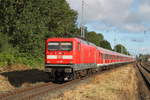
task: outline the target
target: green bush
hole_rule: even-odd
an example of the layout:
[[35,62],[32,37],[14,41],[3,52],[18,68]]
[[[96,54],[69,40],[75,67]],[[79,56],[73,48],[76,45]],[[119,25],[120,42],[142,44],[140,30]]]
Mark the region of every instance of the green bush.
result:
[[14,55],[7,53],[0,53],[0,66],[4,66],[9,65],[16,63]]
[[[33,57],[28,55],[29,54],[13,54],[6,52],[8,53],[4,52],[6,53],[0,53],[0,67],[8,66],[14,64],[23,64],[31,67],[34,68],[43,66],[44,62],[43,63],[44,59],[42,57],[36,58]],[[16,56],[17,55],[19,56]]]

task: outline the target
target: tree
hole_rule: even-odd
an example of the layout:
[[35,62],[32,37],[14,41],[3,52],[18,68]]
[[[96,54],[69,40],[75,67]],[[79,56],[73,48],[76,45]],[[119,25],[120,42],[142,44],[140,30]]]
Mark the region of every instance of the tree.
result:
[[86,35],[86,39],[91,42],[97,45],[98,47],[100,42],[101,41],[103,40],[103,35],[101,34],[97,34],[97,33],[93,31],[91,32],[87,32]]
[[2,37],[0,40],[0,53],[4,52],[8,52],[9,48],[10,48],[10,46],[8,42],[7,36],[4,34],[0,33],[0,37]]
[[99,46],[106,49],[112,50],[111,45],[107,40],[102,40],[101,42],[100,40]]
[[130,55],[130,54],[124,46],[120,44],[119,44],[114,47],[114,51],[128,55]]
[[[17,48],[19,52],[28,53],[33,55],[37,55],[41,54],[44,50],[44,42],[45,38],[52,37],[72,37],[72,35],[78,33],[76,32],[77,28],[76,22],[77,16],[77,12],[71,9],[66,1],[67,0],[0,0],[0,27],[0,31],[4,34],[5,34],[7,38],[9,43],[14,47],[12,48]],[[69,34],[67,35],[63,36],[65,35],[63,34]]]
[[110,43],[106,40],[104,40],[104,36],[100,33],[97,33],[93,31],[91,32],[87,32],[86,35],[86,40],[87,40],[97,45],[98,46],[99,46],[106,49],[112,50]]
[[99,36],[100,41],[104,40],[104,36],[100,33],[97,33],[98,38]]
[[[30,64],[34,62],[35,62],[36,58],[38,60],[43,58],[44,56],[45,39],[51,37],[72,37],[77,35],[79,30],[76,24],[77,16],[77,12],[71,9],[66,1],[67,0],[0,0],[0,54],[4,55],[6,55],[1,53],[9,49],[14,52],[10,52],[12,57],[17,57],[15,58],[16,60],[18,56],[19,61],[21,61],[20,58],[22,58],[23,59],[21,63],[25,63],[29,61]],[[9,60],[14,60],[11,58],[9,58]]]

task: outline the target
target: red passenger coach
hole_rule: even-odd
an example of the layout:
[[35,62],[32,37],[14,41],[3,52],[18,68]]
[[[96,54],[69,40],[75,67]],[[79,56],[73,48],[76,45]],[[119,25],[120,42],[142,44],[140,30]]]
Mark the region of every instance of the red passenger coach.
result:
[[45,59],[45,71],[49,74],[50,78],[50,79],[55,80],[63,81],[64,80],[71,80],[77,77],[87,75],[85,74],[91,73],[94,71],[92,70],[97,71],[100,67],[104,66],[117,63],[122,63],[134,61],[133,57],[124,55],[108,50],[98,47],[95,45],[87,41],[77,38],[50,38],[46,40]]

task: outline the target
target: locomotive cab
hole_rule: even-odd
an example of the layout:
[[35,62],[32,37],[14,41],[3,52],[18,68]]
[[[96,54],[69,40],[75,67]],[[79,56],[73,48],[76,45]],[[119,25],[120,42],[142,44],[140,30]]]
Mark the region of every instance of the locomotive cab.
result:
[[49,64],[71,64],[73,59],[72,51],[73,47],[73,46],[72,42],[48,42],[48,46],[47,44],[48,47],[46,53],[47,51],[46,56],[46,60],[47,58],[46,63]]
[[75,44],[73,40],[71,39],[63,39],[54,38],[46,40],[45,58],[45,70],[49,75],[51,80],[56,80],[61,81],[68,80],[72,80],[73,76],[73,65],[75,61],[74,58],[74,44]]

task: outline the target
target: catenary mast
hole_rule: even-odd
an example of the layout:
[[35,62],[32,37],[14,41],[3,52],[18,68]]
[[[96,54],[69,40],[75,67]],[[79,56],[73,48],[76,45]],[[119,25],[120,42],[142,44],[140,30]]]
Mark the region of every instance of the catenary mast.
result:
[[81,17],[81,27],[80,25],[81,29],[81,37],[84,38],[85,38],[84,23],[84,0],[82,0],[82,10],[81,14],[82,12]]

